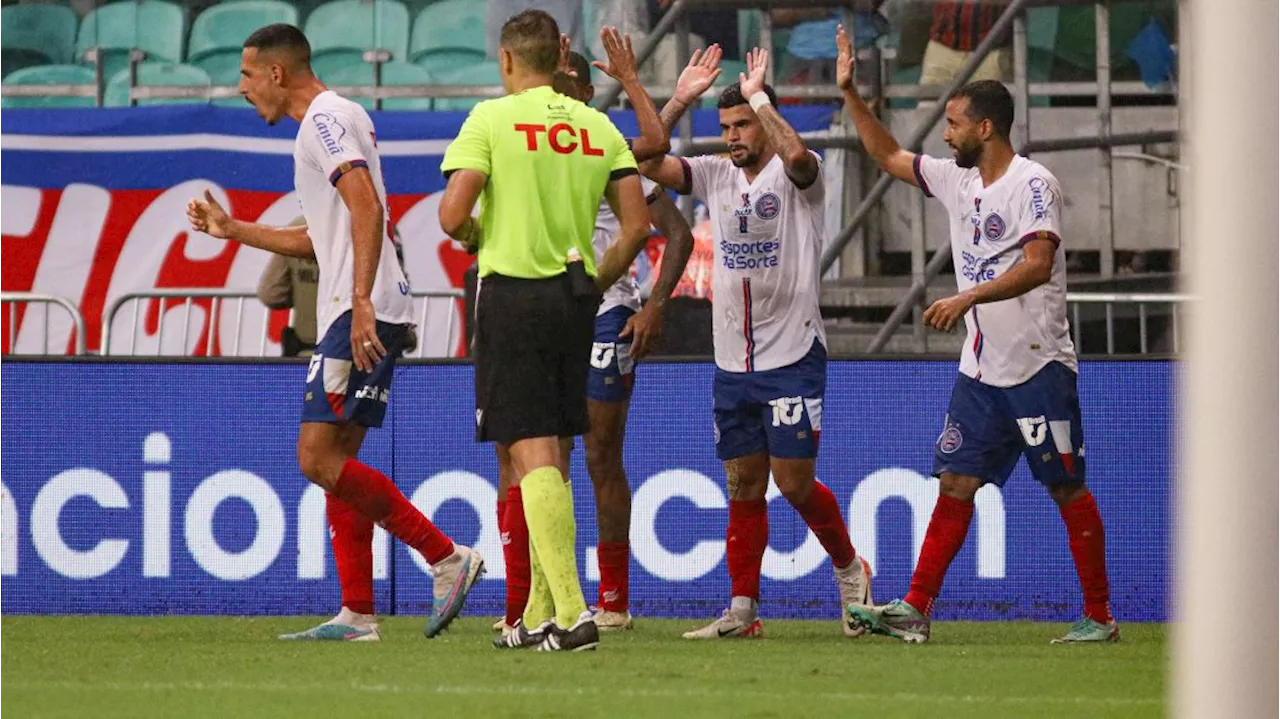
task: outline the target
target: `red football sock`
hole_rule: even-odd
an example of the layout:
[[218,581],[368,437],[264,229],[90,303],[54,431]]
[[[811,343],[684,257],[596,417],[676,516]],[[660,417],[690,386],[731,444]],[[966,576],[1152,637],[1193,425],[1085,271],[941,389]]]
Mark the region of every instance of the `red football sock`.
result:
[[935,599],[939,595],[946,571],[965,541],[974,510],[974,502],[960,500],[943,495],[939,495],[910,585],[910,590],[903,600],[927,616],[931,614]]
[[608,612],[624,612],[628,610],[629,550],[629,542],[615,542],[609,543],[601,542],[597,548],[597,559],[601,578],[598,597],[599,606]]
[[416,508],[387,476],[351,457],[344,465],[338,481],[331,493],[355,509],[367,518],[383,527],[394,536],[423,555],[429,563],[435,564],[449,557],[454,551],[453,542]]
[[499,532],[501,533],[505,531],[505,522],[506,500],[505,498],[497,500],[497,514],[496,512]]
[[1113,621],[1109,600],[1109,588],[1106,567],[1104,526],[1093,495],[1087,489],[1085,494],[1060,510],[1069,535],[1069,544],[1084,595],[1084,614],[1093,620],[1105,624]]
[[855,558],[856,554],[849,537],[848,528],[842,517],[838,501],[830,489],[820,482],[815,481],[812,492],[803,504],[793,505],[828,553],[835,567],[847,567]]
[[373,522],[331,494],[326,494],[326,511],[331,530],[331,540],[342,596],[342,605],[354,612],[371,615],[375,613],[373,590],[373,559],[372,554]]
[[766,499],[753,500],[730,500],[726,547],[728,569],[731,577],[732,597],[748,597],[758,602],[762,559],[768,540],[768,520]]
[[520,487],[514,486],[508,488],[502,534],[504,559],[506,568],[506,598],[505,621],[508,626],[513,626],[522,616],[529,597],[531,579],[529,534],[524,512]]

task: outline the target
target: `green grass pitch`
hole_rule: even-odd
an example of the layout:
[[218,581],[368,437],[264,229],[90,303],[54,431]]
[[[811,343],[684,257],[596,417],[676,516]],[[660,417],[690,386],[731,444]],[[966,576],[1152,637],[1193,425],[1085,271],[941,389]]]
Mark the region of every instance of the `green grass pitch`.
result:
[[310,618],[102,617],[7,617],[0,624],[3,710],[22,717],[352,717],[710,717],[1139,717],[1165,714],[1165,625],[1122,625],[1123,641],[1115,645],[1049,646],[1048,640],[1066,630],[1065,624],[938,622],[931,644],[911,647],[883,637],[844,638],[837,622],[766,620],[766,639],[694,642],[679,637],[697,621],[639,619],[634,631],[606,635],[598,652],[564,655],[494,650],[488,619],[460,618],[445,636],[431,641],[421,637],[422,619],[402,616],[382,621],[382,643],[287,643],[274,640],[277,633],[309,627]]

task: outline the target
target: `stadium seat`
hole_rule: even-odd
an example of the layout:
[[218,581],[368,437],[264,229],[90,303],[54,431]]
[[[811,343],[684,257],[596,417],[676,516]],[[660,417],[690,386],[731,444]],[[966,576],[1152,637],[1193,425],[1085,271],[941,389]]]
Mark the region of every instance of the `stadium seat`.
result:
[[[20,85],[67,84],[94,84],[95,77],[92,69],[79,65],[41,65],[18,70],[3,79],[3,86]],[[83,97],[14,97],[6,94],[0,100],[0,106],[7,108],[54,108],[91,107],[95,106],[95,98],[91,96]]]
[[484,4],[469,0],[441,0],[424,8],[414,22],[410,48],[409,61],[423,67],[435,76],[454,70],[475,65],[486,59],[485,16]]
[[238,83],[240,61],[244,40],[256,29],[274,23],[298,24],[298,12],[296,8],[280,0],[236,0],[236,1],[210,7],[197,17],[192,27],[187,58],[187,63],[205,70],[216,85],[234,85]]
[[[427,85],[432,84],[431,75],[425,70],[409,63],[389,62],[382,65],[382,84],[386,86]],[[338,86],[345,85],[374,85],[374,69],[372,64],[361,63],[332,71],[329,76],[320,78],[327,84]],[[432,110],[431,98],[423,98],[390,98],[383,101],[383,110]],[[374,110],[374,101],[372,97],[351,95],[350,99],[360,104],[368,110]]]
[[0,42],[0,76],[6,76],[17,70],[38,65],[70,63],[73,59],[77,19],[74,11],[65,6],[38,4],[7,5],[0,12],[0,23],[4,29]]
[[365,50],[378,49],[389,52],[393,60],[403,61],[407,57],[410,25],[407,8],[397,0],[339,0],[319,6],[306,21],[305,31],[312,47],[312,66],[322,77],[345,66],[361,62]]
[[[139,63],[137,86],[152,86],[182,87],[186,86],[208,87],[212,84],[209,75],[201,69],[190,65],[153,62]],[[108,107],[121,107],[129,105],[129,72],[127,67],[111,78],[106,87],[104,97],[104,105]],[[155,105],[208,103],[206,98],[158,98],[138,101],[137,105],[142,106]]]
[[185,33],[185,14],[180,6],[159,0],[143,0],[139,2],[119,2],[98,7],[87,15],[81,25],[76,46],[77,60],[85,63],[84,53],[95,46],[103,52],[104,77],[114,78],[119,71],[128,67],[130,50],[136,48],[146,51],[148,61],[177,63],[183,59],[183,48]]
[[[474,65],[444,72],[435,76],[440,85],[501,85],[501,80],[497,61],[487,60]],[[462,98],[437,98],[434,102],[435,110],[469,110],[485,98]]]

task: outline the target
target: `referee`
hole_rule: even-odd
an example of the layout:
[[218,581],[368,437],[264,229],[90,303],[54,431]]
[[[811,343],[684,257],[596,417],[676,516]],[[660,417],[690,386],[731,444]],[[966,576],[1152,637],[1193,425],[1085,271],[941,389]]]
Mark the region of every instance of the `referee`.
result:
[[[440,225],[452,237],[478,253],[481,286],[476,311],[475,362],[477,439],[506,446],[519,484],[530,537],[531,597],[550,596],[555,619],[536,628],[518,627],[540,651],[593,649],[599,634],[584,600],[577,573],[572,495],[564,469],[568,461],[559,439],[585,434],[589,428],[586,392],[595,316],[602,292],[627,271],[649,235],[649,218],[634,157],[621,134],[604,114],[552,90],[552,80],[566,48],[554,19],[543,11],[527,10],[506,21],[500,35],[499,66],[506,97],[477,104],[446,152],[441,168],[449,180],[439,210]],[[605,196],[622,225],[616,241],[597,268],[591,240],[600,196]],[[470,216],[478,199],[481,207],[479,221]]]

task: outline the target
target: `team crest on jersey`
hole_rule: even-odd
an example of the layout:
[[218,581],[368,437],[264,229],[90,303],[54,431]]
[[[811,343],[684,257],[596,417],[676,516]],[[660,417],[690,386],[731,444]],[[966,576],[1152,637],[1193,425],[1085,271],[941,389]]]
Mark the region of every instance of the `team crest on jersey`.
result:
[[988,240],[995,241],[999,240],[1006,233],[1006,223],[999,215],[995,213],[988,214],[983,222],[983,230],[985,235]]
[[781,202],[779,197],[775,194],[771,192],[767,192],[758,198],[755,204],[755,212],[758,217],[763,220],[771,220],[775,218],[779,215],[781,207]]

